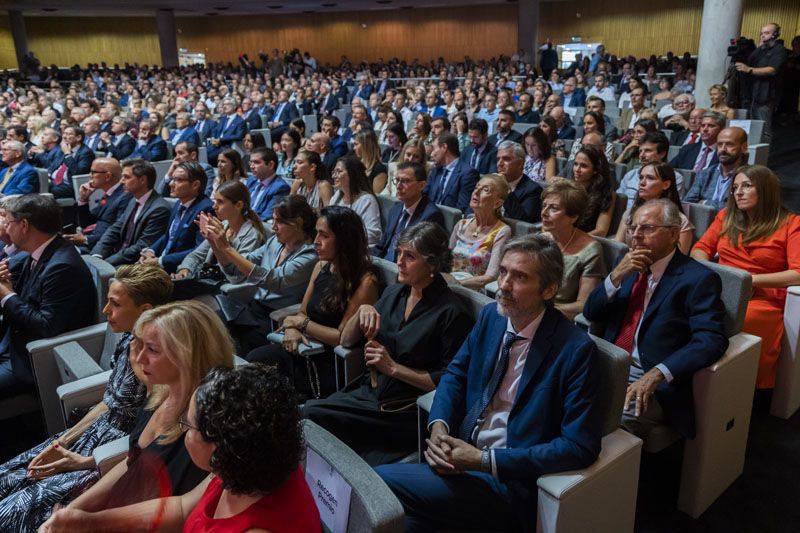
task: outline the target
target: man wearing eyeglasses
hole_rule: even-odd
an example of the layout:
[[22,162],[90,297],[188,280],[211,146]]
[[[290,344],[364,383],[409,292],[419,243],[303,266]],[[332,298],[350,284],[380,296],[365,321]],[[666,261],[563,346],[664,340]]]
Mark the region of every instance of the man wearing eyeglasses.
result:
[[632,237],[630,251],[621,257],[603,284],[595,289],[587,300],[582,314],[591,321],[606,322],[604,338],[631,353],[633,362],[630,368],[629,381],[622,418],[622,427],[640,437],[657,425],[668,423],[688,439],[695,436],[695,420],[692,393],[692,374],[714,363],[723,355],[728,346],[728,340],[723,331],[724,307],[721,298],[721,282],[718,275],[698,262],[682,254],[677,248],[680,230],[679,208],[667,198],[647,201],[635,211],[628,230]]
[[423,221],[435,222],[444,228],[444,220],[441,210],[422,192],[427,184],[427,176],[424,166],[417,163],[403,162],[398,167],[394,182],[396,186],[398,201],[391,209],[388,215],[388,222],[380,240],[373,248],[372,255],[394,262],[396,245],[399,237],[405,229]]

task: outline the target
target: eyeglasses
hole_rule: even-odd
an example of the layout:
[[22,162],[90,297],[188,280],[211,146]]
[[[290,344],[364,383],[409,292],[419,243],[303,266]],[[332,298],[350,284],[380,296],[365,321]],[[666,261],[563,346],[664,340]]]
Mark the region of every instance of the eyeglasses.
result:
[[392,180],[395,185],[401,185],[405,186],[409,185],[418,181],[419,180],[407,179],[402,179],[396,178]]
[[662,225],[642,224],[637,225],[633,225],[626,228],[626,233],[632,235],[640,231],[645,235],[650,235],[654,233],[658,228],[673,228],[678,226],[670,225]]
[[733,185],[731,189],[731,194],[734,194],[741,188],[742,191],[745,192],[752,190],[755,186],[751,183],[749,182],[745,182],[740,185]]
[[180,431],[183,432],[188,432],[188,430],[192,429],[199,432],[199,429],[193,425],[190,424],[186,419],[185,415],[184,415],[180,417],[178,422]]

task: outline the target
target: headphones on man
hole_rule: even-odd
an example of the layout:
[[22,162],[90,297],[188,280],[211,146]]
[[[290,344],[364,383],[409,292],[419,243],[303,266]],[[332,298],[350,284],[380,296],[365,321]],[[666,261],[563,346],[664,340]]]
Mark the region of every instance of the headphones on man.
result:
[[772,40],[776,40],[780,37],[781,33],[781,29],[780,25],[774,22],[769,23],[769,24],[774,26],[776,28],[775,29],[772,36]]

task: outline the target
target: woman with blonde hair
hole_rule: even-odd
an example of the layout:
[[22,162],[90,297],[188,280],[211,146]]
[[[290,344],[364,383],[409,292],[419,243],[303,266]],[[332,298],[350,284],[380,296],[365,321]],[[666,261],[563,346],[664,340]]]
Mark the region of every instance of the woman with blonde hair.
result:
[[355,154],[364,165],[368,180],[374,193],[378,194],[385,189],[388,181],[388,173],[387,166],[381,162],[381,154],[377,136],[371,129],[363,129],[354,136],[353,149]]
[[501,219],[501,209],[509,192],[509,187],[504,176],[497,174],[487,174],[482,177],[475,187],[470,200],[470,207],[474,214],[457,222],[450,238],[450,247],[453,252],[453,276],[461,284],[469,288],[480,289],[497,278],[503,245],[511,237],[511,228]]
[[727,105],[727,99],[728,91],[726,86],[722,84],[714,84],[709,89],[709,96],[711,104],[709,111],[721,114],[729,120],[735,118],[735,111]]
[[133,364],[139,366],[151,390],[147,403],[139,411],[130,436],[130,446],[126,460],[117,464],[92,488],[70,503],[66,508],[90,512],[123,506],[153,498],[184,494],[192,489],[205,478],[206,473],[193,464],[183,444],[184,436],[179,424],[180,419],[186,416],[193,391],[211,369],[218,366],[233,367],[233,343],[219,317],[208,307],[193,300],[167,304],[147,311],[136,322],[131,352]]

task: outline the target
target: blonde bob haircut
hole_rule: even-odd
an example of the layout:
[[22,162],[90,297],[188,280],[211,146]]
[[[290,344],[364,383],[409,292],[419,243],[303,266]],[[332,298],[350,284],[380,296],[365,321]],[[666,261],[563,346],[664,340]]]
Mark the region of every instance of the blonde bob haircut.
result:
[[[213,368],[219,366],[232,368],[234,348],[232,339],[218,316],[207,305],[192,300],[171,303],[148,310],[141,315],[134,327],[134,334],[137,341],[142,339],[145,329],[151,326],[155,329],[165,356],[180,371],[181,389],[186,396],[178,401],[181,408],[178,413],[185,413],[188,409],[191,396],[207,373]],[[145,408],[152,411],[161,405],[169,396],[169,388],[164,385],[157,384],[153,387]],[[166,444],[176,441],[181,435],[177,417],[157,440],[161,444]]]

